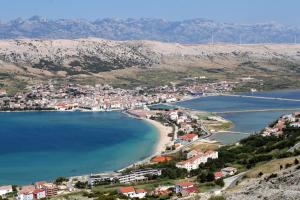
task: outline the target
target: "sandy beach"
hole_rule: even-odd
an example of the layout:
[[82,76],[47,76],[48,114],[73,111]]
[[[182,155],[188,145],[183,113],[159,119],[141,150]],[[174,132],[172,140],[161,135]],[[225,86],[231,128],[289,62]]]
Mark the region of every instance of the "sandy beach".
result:
[[165,126],[159,122],[154,120],[144,118],[143,120],[144,120],[151,124],[157,128],[159,132],[159,140],[156,146],[154,151],[154,155],[158,155],[165,151],[167,145],[171,142],[172,138],[167,135],[173,131],[172,127]]

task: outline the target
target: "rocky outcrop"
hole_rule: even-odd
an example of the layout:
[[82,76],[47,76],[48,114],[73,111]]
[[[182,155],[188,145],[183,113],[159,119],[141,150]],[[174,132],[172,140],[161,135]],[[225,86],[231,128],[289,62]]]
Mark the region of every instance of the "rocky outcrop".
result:
[[300,199],[300,168],[298,164],[298,167],[291,168],[283,171],[262,177],[263,178],[253,179],[240,187],[239,189],[231,191],[225,193],[224,197],[225,196],[227,200],[275,200],[296,200]]

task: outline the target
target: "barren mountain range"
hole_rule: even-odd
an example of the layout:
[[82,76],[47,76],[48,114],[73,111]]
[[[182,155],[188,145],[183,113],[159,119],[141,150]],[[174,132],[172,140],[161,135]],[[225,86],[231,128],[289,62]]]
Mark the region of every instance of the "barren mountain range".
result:
[[300,74],[300,45],[288,44],[251,44],[247,45],[227,44],[211,44],[193,45],[142,40],[136,41],[116,41],[93,38],[87,39],[77,39],[69,40],[65,39],[53,40],[35,40],[31,39],[13,40],[4,40],[0,41],[0,69],[1,75],[9,77],[16,76],[40,78],[59,78],[90,79],[102,82],[123,84],[127,85],[133,83],[137,85],[157,84],[168,83],[171,81],[180,82],[184,77],[199,76],[206,76],[213,79],[223,78],[227,79],[246,76],[272,77],[284,79],[284,77],[292,80]]
[[117,19],[109,18],[92,21],[81,19],[49,19],[38,16],[34,16],[28,19],[18,18],[14,20],[0,22],[0,39],[18,39],[22,38],[57,39],[69,39],[95,37],[116,40],[152,40],[168,42],[188,43],[192,44],[197,43],[210,43],[213,35],[215,42],[240,43],[294,43],[297,36],[300,38],[300,28],[288,26],[274,22],[269,23],[249,24],[226,23],[205,19],[194,19],[179,21],[170,21],[162,19],[149,19],[145,18],[137,19]]

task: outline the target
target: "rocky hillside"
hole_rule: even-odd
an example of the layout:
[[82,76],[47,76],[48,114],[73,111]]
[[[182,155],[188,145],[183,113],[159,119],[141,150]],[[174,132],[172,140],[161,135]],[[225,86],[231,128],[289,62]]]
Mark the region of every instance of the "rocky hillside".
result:
[[227,200],[241,200],[239,199],[248,200],[284,200],[282,199],[289,200],[295,200],[300,199],[300,165],[287,170],[283,170],[282,172],[274,173],[270,175],[265,176],[261,178],[254,179],[245,184],[240,188],[236,190],[231,192],[227,192],[225,195]]
[[246,24],[225,23],[204,19],[195,19],[180,21],[169,21],[161,19],[100,19],[95,21],[62,19],[52,20],[37,16],[26,19],[20,18],[5,22],[0,22],[0,39],[40,38],[47,39],[70,39],[90,37],[97,37],[116,40],[154,40],[168,42],[191,43],[209,43],[213,32],[215,42],[224,42],[239,43],[240,39],[244,43],[294,43],[295,36],[300,36],[300,28],[291,27],[276,23]]
[[185,77],[196,76],[206,76],[212,79],[230,79],[249,75],[262,77],[266,76],[271,77],[276,77],[285,83],[291,80],[297,80],[297,76],[300,75],[300,45],[285,44],[237,45],[232,44],[196,45],[187,45],[175,43],[167,43],[151,41],[116,41],[93,38],[88,39],[60,40],[33,40],[29,39],[15,40],[0,40],[0,78],[4,76],[12,79],[16,76],[37,77],[41,78],[66,77],[95,77],[95,80],[115,84],[135,85],[164,84],[174,81],[181,82]]
[[146,48],[144,48],[142,44],[133,42],[119,42],[97,39],[88,39],[84,40],[20,40],[0,41],[0,59],[2,65],[9,64],[13,64],[21,68],[26,66],[34,68],[46,70],[52,72],[65,71],[69,73],[69,75],[76,74],[95,73],[136,66],[142,67],[151,65],[158,62],[158,56],[153,52]]

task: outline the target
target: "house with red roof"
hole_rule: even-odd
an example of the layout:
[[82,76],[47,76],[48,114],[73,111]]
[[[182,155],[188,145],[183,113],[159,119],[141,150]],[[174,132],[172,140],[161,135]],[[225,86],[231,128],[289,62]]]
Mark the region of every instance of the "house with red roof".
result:
[[205,163],[209,160],[207,159],[217,159],[218,157],[218,152],[216,151],[209,151],[203,152],[194,150],[190,151],[193,153],[189,154],[188,152],[187,157],[188,159],[177,163],[176,166],[178,168],[182,168],[187,170],[188,171],[194,170],[199,168],[199,166],[201,163]]
[[119,188],[119,193],[120,193],[130,198],[137,198],[141,199],[145,197],[147,193],[144,189],[135,189],[134,187],[130,186],[126,187],[123,187]]
[[18,195],[17,199],[20,200],[33,200],[34,199],[33,194],[33,192],[31,191],[20,191],[18,194]]
[[189,142],[192,142],[198,139],[200,137],[198,135],[193,133],[188,133],[190,134],[186,134],[184,135],[179,137],[181,140]]
[[35,188],[38,189],[42,189],[43,187],[46,183],[45,181],[39,181],[35,183]]
[[20,189],[22,190],[19,190],[17,199],[20,200],[32,200],[34,199],[33,192],[35,189],[36,188],[32,185],[27,185],[29,186],[24,186]]
[[219,179],[223,177],[223,173],[220,171],[218,171],[214,173],[215,180]]
[[34,199],[41,199],[46,197],[46,193],[45,190],[41,189],[37,189],[33,191],[33,195]]
[[162,163],[167,162],[173,159],[171,158],[173,157],[167,156],[157,156],[151,159],[152,164],[153,163]]
[[189,196],[189,195],[197,192],[198,190],[192,182],[180,182],[175,185],[175,191],[178,195],[179,193],[183,196]]

